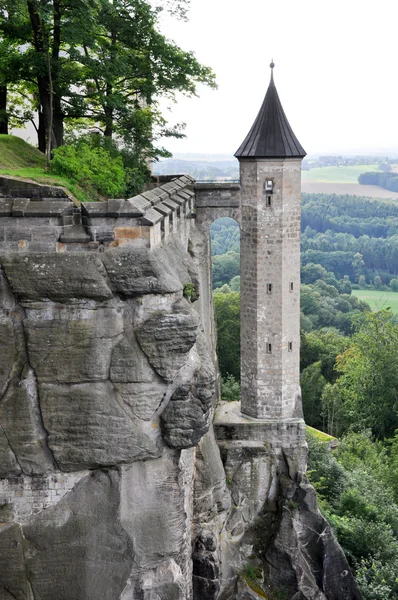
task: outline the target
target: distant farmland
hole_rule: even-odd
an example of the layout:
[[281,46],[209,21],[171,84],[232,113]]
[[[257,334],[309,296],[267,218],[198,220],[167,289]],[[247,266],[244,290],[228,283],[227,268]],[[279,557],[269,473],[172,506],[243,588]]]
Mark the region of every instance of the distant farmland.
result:
[[302,181],[301,189],[303,193],[326,194],[333,194],[342,195],[346,194],[351,195],[364,196],[376,198],[389,198],[398,199],[398,193],[394,192],[372,185],[361,185],[358,183],[328,183],[308,181]]
[[354,184],[358,183],[358,179],[359,175],[366,172],[379,171],[378,166],[376,165],[356,165],[354,166],[335,166],[311,169],[311,170],[302,172],[302,182],[306,181],[330,183],[345,183]]
[[366,196],[378,198],[398,198],[398,193],[389,191],[374,185],[360,185],[358,182],[358,176],[362,173],[370,171],[378,171],[378,165],[357,165],[355,166],[327,167],[321,168],[316,168],[302,172],[302,191],[306,193],[319,193],[345,195],[343,194]]
[[398,314],[398,292],[387,291],[369,290],[353,290],[352,294],[356,296],[360,299],[368,303],[374,311],[384,309],[390,307],[393,312]]

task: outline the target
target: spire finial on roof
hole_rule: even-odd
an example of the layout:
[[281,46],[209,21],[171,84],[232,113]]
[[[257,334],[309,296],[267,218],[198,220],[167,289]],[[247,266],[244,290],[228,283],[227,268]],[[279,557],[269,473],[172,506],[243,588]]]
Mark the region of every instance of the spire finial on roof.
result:
[[270,65],[271,71],[271,81],[273,81],[273,70],[275,66],[273,59],[272,57]]

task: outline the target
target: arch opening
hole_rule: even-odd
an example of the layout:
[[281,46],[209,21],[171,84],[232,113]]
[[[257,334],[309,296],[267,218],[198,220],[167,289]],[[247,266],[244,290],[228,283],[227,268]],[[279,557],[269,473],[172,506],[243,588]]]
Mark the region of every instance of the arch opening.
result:
[[222,217],[213,221],[210,227],[211,250],[212,260],[212,282],[213,300],[217,339],[217,353],[220,372],[222,378],[221,391],[222,400],[240,400],[240,227],[237,221],[230,217]]

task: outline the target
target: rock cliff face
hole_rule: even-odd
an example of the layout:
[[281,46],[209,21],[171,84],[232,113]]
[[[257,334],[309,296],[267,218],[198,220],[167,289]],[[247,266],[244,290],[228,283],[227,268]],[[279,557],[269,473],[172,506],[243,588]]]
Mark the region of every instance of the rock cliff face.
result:
[[[360,598],[339,546],[316,507],[314,492],[305,479],[305,443],[296,428],[263,432],[247,444],[216,419],[217,444],[213,430],[216,374],[212,344],[211,306],[202,300],[208,298],[207,241],[193,223],[152,246],[87,240],[80,232],[68,234],[71,245],[66,252],[43,222],[54,246],[35,250],[40,231],[32,237],[31,248],[20,242],[26,227],[22,218],[10,239],[0,246],[0,600],[202,600],[259,598],[259,588],[284,589],[288,598],[300,600]],[[15,200],[2,200],[7,220],[21,217],[16,208],[13,216],[7,212]],[[192,303],[183,293],[188,283],[199,299]],[[257,570],[255,582],[246,572],[253,560]],[[78,235],[86,247],[78,247]],[[127,239],[136,239],[129,229]],[[82,227],[73,220],[71,228]]]

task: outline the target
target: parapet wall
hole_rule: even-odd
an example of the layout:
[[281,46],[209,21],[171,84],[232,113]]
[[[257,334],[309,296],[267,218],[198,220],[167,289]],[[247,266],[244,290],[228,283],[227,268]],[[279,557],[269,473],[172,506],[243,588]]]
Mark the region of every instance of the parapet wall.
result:
[[78,206],[68,196],[62,188],[58,189],[4,177],[0,178],[0,251],[44,252],[93,251],[108,247],[129,246],[153,248],[169,237],[173,233],[183,241],[187,240],[187,220],[193,215],[194,203],[193,179],[188,176],[180,176],[155,188],[129,199],[114,199],[102,202],[86,202]]

